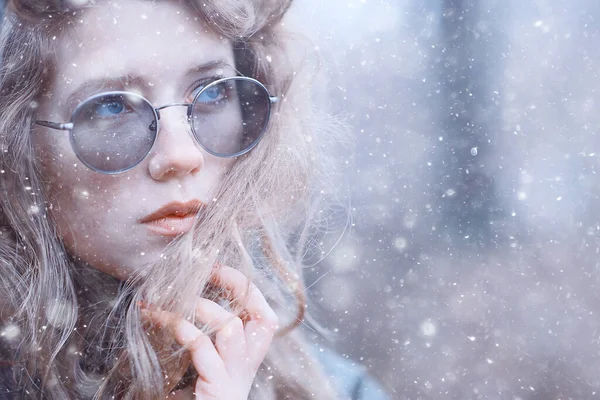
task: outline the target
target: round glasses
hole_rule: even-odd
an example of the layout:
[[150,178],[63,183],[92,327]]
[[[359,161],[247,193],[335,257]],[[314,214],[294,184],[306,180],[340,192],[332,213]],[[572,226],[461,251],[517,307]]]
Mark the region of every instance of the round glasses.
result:
[[187,119],[194,137],[201,147],[207,152],[218,157],[235,157],[245,154],[257,145],[267,128],[272,104],[278,101],[277,97],[270,96],[265,86],[255,79],[237,76],[220,79],[212,82],[201,88],[191,103],[174,103],[155,108],[147,99],[135,93],[119,91],[104,92],[90,97],[77,106],[68,123],[60,123],[36,120],[36,124],[55,129],[69,131],[71,144],[78,159],[88,167],[95,171],[106,174],[115,174],[127,171],[141,162],[150,152],[156,140],[159,129],[160,110],[170,107],[179,106],[187,107]]

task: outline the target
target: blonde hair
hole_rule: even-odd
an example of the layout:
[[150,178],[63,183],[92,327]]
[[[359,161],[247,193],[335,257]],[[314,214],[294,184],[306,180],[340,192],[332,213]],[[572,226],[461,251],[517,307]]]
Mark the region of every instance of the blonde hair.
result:
[[[38,166],[30,136],[39,97],[52,78],[53,58],[51,35],[64,33],[86,6],[66,7],[61,0],[10,1],[0,33],[2,65],[0,72],[0,214],[0,320],[20,331],[12,343],[16,361],[23,362],[23,369],[14,368],[16,381],[32,395],[43,394],[44,398],[103,398],[158,399],[195,379],[189,360],[166,333],[147,336],[147,327],[141,325],[137,301],[143,300],[192,318],[197,294],[217,298],[220,294],[208,284],[212,265],[219,263],[241,269],[258,285],[286,326],[276,338],[254,382],[251,398],[330,399],[335,395],[301,330],[292,329],[303,320],[306,304],[302,275],[302,263],[307,242],[316,226],[314,216],[322,212],[334,167],[317,138],[335,135],[338,126],[311,108],[306,82],[292,66],[288,56],[292,35],[285,31],[280,21],[292,0],[207,0],[188,2],[191,10],[206,21],[213,30],[233,41],[239,70],[256,78],[283,99],[273,112],[271,125],[258,147],[235,163],[217,192],[201,223],[201,234],[191,233],[172,243],[158,261],[123,283],[79,263],[76,256],[67,254],[57,233],[44,195],[46,182]],[[242,302],[228,305],[239,313]]]

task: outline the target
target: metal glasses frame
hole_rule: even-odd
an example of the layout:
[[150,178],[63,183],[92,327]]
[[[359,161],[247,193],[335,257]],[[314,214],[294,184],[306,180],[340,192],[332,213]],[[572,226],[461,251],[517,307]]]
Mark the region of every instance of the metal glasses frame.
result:
[[[172,103],[156,107],[151,102],[141,95],[132,92],[122,91],[114,91],[104,92],[91,96],[78,105],[72,113],[69,123],[61,123],[39,120],[35,121],[35,124],[53,129],[69,131],[70,143],[78,159],[89,168],[97,172],[110,175],[122,173],[127,171],[133,168],[143,161],[152,150],[159,132],[160,109],[161,110],[171,107],[187,107],[187,117],[190,128],[197,143],[208,153],[215,156],[223,158],[232,158],[240,156],[249,152],[259,143],[266,130],[270,117],[272,105],[279,101],[279,97],[271,96],[267,88],[259,81],[250,77],[238,76],[222,78],[211,82],[201,89],[196,95],[191,103]],[[80,157],[76,149],[72,132],[74,128],[73,118],[84,104],[97,98],[105,96],[113,96],[115,95],[122,95],[131,96],[147,103],[153,111],[156,124],[156,133],[152,145],[146,154],[136,163],[126,168],[115,171],[106,171],[100,170],[90,165]],[[200,140],[192,121],[194,105],[199,97],[207,90],[214,86],[231,81],[247,81],[256,84],[265,94],[269,100],[267,104],[267,114],[261,132],[254,142],[247,148],[236,153],[230,154],[226,154],[218,153],[207,148]]]

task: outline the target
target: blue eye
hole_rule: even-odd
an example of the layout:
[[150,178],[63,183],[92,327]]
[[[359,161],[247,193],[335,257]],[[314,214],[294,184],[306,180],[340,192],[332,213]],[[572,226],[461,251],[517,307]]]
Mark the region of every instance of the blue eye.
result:
[[227,92],[227,88],[225,82],[220,84],[213,85],[207,88],[201,87],[199,89],[201,92],[199,96],[197,97],[196,102],[205,103],[209,104],[212,103],[217,103],[226,98]]
[[122,98],[111,98],[101,102],[96,105],[95,114],[100,117],[109,117],[117,115],[121,113],[125,110],[125,106]]

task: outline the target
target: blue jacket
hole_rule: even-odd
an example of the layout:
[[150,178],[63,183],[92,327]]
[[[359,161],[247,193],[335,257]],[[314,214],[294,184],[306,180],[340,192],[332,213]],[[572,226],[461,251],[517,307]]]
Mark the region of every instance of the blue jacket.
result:
[[365,367],[360,364],[355,363],[329,350],[323,350],[318,356],[328,377],[337,385],[339,392],[345,394],[344,400],[388,400],[388,396],[379,383],[369,375]]

